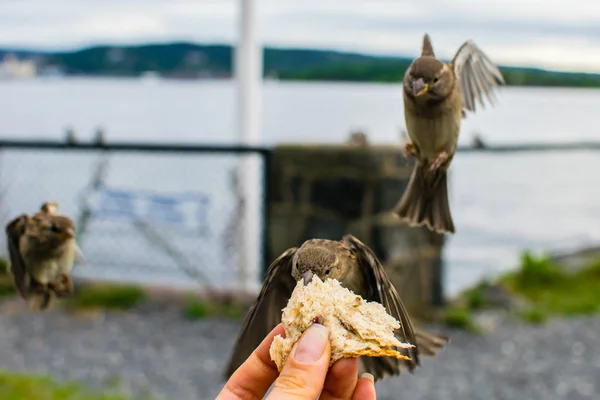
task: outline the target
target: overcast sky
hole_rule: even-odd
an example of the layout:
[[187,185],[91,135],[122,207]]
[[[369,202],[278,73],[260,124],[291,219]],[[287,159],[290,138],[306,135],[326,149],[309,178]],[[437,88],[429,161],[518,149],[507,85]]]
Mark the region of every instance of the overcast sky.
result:
[[[258,4],[258,19],[261,42],[266,45],[336,49],[372,53],[413,56],[418,52],[424,31],[430,33],[437,56],[449,58],[464,40],[471,38],[498,64],[532,65],[565,70],[582,70],[600,72],[600,1],[592,0],[312,0],[256,0]],[[238,0],[145,0],[141,1],[125,0],[0,0],[0,46],[10,46],[61,49],[103,43],[136,43],[187,40],[197,42],[234,43],[237,34]]]

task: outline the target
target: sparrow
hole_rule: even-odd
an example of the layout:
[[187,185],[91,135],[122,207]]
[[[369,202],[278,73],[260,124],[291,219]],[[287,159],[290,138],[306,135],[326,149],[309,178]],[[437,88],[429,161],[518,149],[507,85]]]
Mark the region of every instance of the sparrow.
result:
[[505,83],[500,71],[484,53],[470,40],[463,43],[450,62],[444,63],[436,58],[429,36],[424,34],[421,55],[413,61],[405,73],[403,81],[403,92],[405,121],[410,141],[404,145],[403,152],[405,157],[414,156],[417,161],[406,189],[392,212],[411,227],[424,225],[430,230],[441,234],[454,233],[455,229],[449,206],[447,187],[447,172],[456,151],[461,122],[467,111],[476,112],[476,100],[484,108],[483,95],[494,105],[493,89]]
[[306,241],[298,248],[294,247],[287,250],[270,265],[257,300],[247,314],[232,352],[225,374],[227,380],[248,357],[270,331],[281,322],[282,310],[286,305],[298,281],[302,280],[305,286],[317,275],[323,281],[329,278],[338,280],[340,284],[368,301],[376,301],[383,305],[388,312],[401,323],[401,327],[395,333],[399,340],[417,346],[409,349],[398,349],[400,353],[410,358],[410,360],[399,360],[393,357],[359,357],[360,373],[369,372],[378,380],[388,376],[400,375],[402,369],[408,369],[411,373],[420,363],[419,355],[433,356],[449,342],[449,338],[415,329],[403,304],[396,290],[390,281],[383,267],[372,250],[352,235],[346,235],[339,241],[320,239],[311,239]]
[[61,297],[73,293],[73,285],[69,275],[75,260],[83,261],[83,256],[75,241],[75,226],[72,219],[58,214],[58,202],[52,201],[43,204],[38,213],[32,215],[22,214],[8,223],[5,230],[6,231],[10,262],[9,267],[9,273],[13,276],[15,287],[22,298],[29,301],[31,309],[47,310],[53,302],[54,295]]
[[[59,215],[59,205],[57,201],[51,200],[43,203],[37,215]],[[77,244],[75,239],[73,243],[75,254],[74,259],[76,263],[80,265],[84,265],[85,261],[83,253]]]

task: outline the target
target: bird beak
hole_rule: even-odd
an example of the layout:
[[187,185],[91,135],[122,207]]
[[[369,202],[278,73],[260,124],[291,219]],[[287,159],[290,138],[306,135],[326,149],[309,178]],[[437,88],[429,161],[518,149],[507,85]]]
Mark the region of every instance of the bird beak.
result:
[[429,88],[427,84],[425,84],[422,78],[420,78],[414,81],[412,87],[414,96],[420,96],[427,92]]
[[305,286],[309,284],[311,281],[313,277],[313,272],[309,271],[307,271],[302,274],[303,282]]

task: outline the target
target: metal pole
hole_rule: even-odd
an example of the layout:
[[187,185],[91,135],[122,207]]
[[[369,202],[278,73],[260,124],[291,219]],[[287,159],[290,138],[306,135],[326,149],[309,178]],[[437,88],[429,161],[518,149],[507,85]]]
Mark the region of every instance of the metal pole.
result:
[[[258,43],[257,32],[257,0],[240,0],[239,29],[239,41],[236,48],[235,63],[236,82],[238,86],[238,96],[237,109],[239,140],[241,144],[250,146],[258,144],[260,140],[260,129],[262,70],[262,46]],[[238,254],[239,282],[242,289],[254,291],[258,289],[260,265],[260,215],[261,211],[260,204],[260,160],[258,155],[247,155],[240,163],[240,179],[244,201],[240,230],[242,242]]]

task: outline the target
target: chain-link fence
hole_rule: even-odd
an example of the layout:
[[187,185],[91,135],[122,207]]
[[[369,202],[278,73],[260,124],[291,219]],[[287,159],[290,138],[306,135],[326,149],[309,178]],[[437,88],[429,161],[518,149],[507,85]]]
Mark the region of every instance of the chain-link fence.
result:
[[[139,282],[181,286],[198,285],[207,290],[235,290],[259,285],[265,254],[265,190],[267,150],[258,148],[165,146],[155,145],[65,145],[53,143],[5,143],[0,144],[0,222],[4,227],[9,220],[23,213],[34,214],[44,201],[55,200],[59,202],[61,213],[74,219],[77,227],[77,240],[86,258],[85,266],[75,269],[74,275],[130,282]],[[258,265],[249,265],[244,246],[248,244],[243,232],[251,233],[250,246],[258,247]],[[254,165],[259,173],[252,177],[247,176],[249,166]],[[248,208],[248,196],[257,200]],[[2,249],[6,255],[6,242],[2,237]],[[249,184],[249,179],[256,179],[256,183]],[[242,229],[249,222],[252,226]]]
[[[270,255],[266,252],[268,207],[265,188],[269,177],[269,150],[258,148],[112,144],[108,145],[19,142],[0,141],[0,222],[2,226],[21,213],[35,213],[45,200],[58,200],[62,213],[73,218],[77,225],[78,241],[86,258],[86,266],[74,269],[74,275],[123,281],[145,282],[185,287],[235,291],[241,288],[258,288],[265,268],[278,256],[281,249]],[[584,246],[595,246],[600,234],[593,221],[599,215],[598,194],[594,181],[599,145],[592,143],[497,146],[486,148],[460,148],[451,168],[450,198],[458,233],[450,237],[444,251],[446,295],[452,296],[485,276],[496,274],[515,266],[523,249],[567,250]],[[260,172],[257,180],[247,175],[253,162]],[[7,253],[4,235],[0,235],[0,256]],[[255,198],[249,218],[247,196],[250,192]],[[258,261],[252,263],[252,249],[259,253]]]

